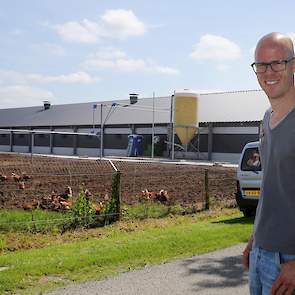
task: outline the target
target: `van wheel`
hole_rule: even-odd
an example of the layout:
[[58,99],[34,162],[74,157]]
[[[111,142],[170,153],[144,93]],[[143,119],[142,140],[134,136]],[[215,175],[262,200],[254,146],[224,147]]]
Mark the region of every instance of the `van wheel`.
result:
[[243,208],[243,213],[245,217],[251,217],[255,215],[255,211],[253,209],[245,208],[244,210]]

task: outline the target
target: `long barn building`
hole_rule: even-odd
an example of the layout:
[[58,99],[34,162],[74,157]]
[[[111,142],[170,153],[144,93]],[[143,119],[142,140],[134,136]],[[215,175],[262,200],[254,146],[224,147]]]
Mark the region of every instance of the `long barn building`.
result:
[[[129,100],[124,100],[52,105],[48,102],[32,107],[0,109],[0,151],[7,152],[12,152],[88,156],[98,156],[102,154],[106,156],[125,156],[128,143],[128,135],[133,134],[143,135],[143,148],[145,156],[151,156],[152,133],[155,137],[154,152],[156,156],[171,157],[172,149],[172,142],[174,142],[175,158],[197,159],[228,162],[236,163],[243,147],[247,142],[258,140],[260,123],[268,103],[267,99],[263,92],[259,90],[198,94],[197,121],[198,128],[187,144],[183,145],[176,132],[174,139],[172,130],[176,130],[174,119],[175,106],[173,102],[173,96],[138,99],[137,103],[131,104]],[[33,130],[38,131],[33,136],[24,130]],[[81,135],[87,133],[96,134],[98,136]]]

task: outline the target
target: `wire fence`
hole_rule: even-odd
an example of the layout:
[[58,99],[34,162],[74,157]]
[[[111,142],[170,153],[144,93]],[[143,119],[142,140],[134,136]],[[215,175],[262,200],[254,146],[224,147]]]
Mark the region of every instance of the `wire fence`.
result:
[[116,162],[115,164],[122,173],[121,184],[121,192],[122,200],[131,204],[140,202],[144,196],[144,192],[147,191],[154,193],[158,193],[161,191],[166,191],[169,199],[169,204],[173,204],[180,205],[184,207],[195,206],[199,209],[204,209],[209,200],[213,200],[221,202],[224,201],[234,200],[234,196],[236,185],[235,174],[235,170],[230,168],[216,167],[208,167],[192,165],[181,165],[146,163]]
[[[39,208],[63,213],[63,217],[37,218],[31,216],[31,220],[25,221],[35,225],[44,223],[51,224],[62,222],[66,223],[73,221],[73,216],[68,216],[67,212],[71,211],[71,207],[74,201],[78,199],[82,191],[93,204],[93,208],[99,211],[94,220],[110,218],[114,216],[120,217],[123,211],[103,211],[102,206],[110,206],[114,192],[114,175],[120,174],[117,191],[119,202],[132,207],[141,204],[151,205],[155,204],[169,208],[167,212],[171,212],[170,207],[177,206],[184,208],[194,208],[195,211],[208,209],[210,204],[218,203],[228,206],[234,206],[235,180],[235,173],[234,169],[219,167],[209,167],[189,165],[162,164],[142,162],[132,162],[95,160],[48,157],[34,155],[34,156],[11,154],[0,154],[0,208],[4,209],[11,208],[19,208],[27,210]],[[82,216],[76,216],[76,221],[87,220]],[[53,199],[59,195],[59,204]],[[16,220],[10,224],[25,222]],[[0,217],[0,228],[4,221]]]

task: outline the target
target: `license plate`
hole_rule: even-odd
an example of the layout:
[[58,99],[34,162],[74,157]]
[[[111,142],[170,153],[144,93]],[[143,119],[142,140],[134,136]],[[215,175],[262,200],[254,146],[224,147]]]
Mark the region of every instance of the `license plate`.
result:
[[259,197],[260,195],[260,190],[244,190],[244,192],[245,196],[250,197]]

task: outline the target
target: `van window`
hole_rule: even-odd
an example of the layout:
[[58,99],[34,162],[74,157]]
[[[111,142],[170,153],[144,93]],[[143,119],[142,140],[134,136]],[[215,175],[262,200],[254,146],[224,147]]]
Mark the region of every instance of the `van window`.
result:
[[245,150],[244,155],[242,160],[241,169],[243,171],[261,171],[261,163],[260,159],[259,152],[258,148],[254,147],[256,148],[249,148]]

